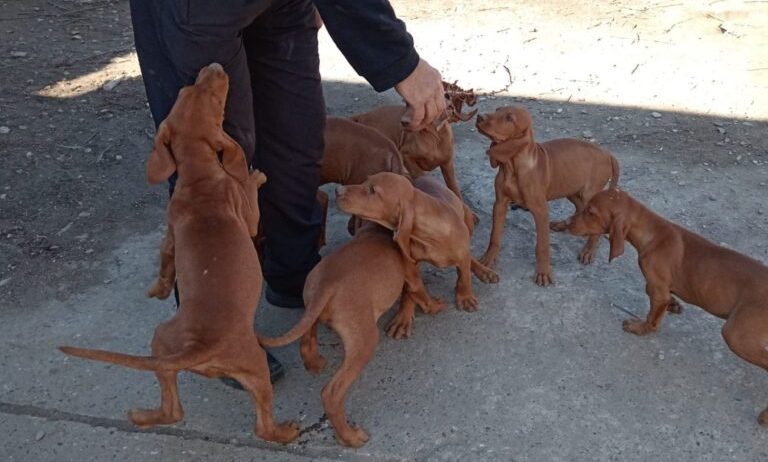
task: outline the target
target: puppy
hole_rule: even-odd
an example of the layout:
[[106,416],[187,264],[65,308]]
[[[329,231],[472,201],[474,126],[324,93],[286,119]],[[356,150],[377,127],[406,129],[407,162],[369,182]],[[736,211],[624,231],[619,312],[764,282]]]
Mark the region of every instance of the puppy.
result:
[[[567,220],[564,227],[571,233],[580,236],[606,234],[610,235],[610,252],[609,261],[623,254],[625,240],[636,248],[640,268],[646,280],[646,291],[650,300],[650,310],[645,320],[625,320],[623,326],[625,331],[638,335],[644,335],[657,331],[666,312],[679,312],[681,308],[673,296],[699,306],[714,315],[726,320],[722,334],[729,348],[741,358],[764,369],[768,369],[768,267],[757,261],[730,249],[717,245],[690,231],[659,216],[626,193],[612,188],[596,194],[582,211]],[[768,407],[758,417],[759,424],[768,425]]]
[[[341,210],[374,222],[395,231],[395,240],[404,256],[415,262],[426,261],[440,268],[457,266],[458,278],[456,286],[456,301],[459,308],[468,311],[475,311],[479,305],[472,289],[470,270],[482,281],[488,283],[498,282],[498,275],[472,258],[470,254],[470,239],[474,224],[471,212],[459,198],[438,181],[428,177],[417,178],[413,184],[405,177],[390,173],[379,173],[370,177],[361,185],[337,187],[337,202]],[[420,288],[421,280],[417,273],[406,274],[406,280],[410,288]]]
[[[476,125],[479,132],[491,140],[491,146],[487,153],[491,166],[498,169],[495,181],[495,198],[492,229],[488,247],[480,262],[490,267],[494,266],[500,250],[502,234],[508,206],[513,204],[528,210],[533,214],[536,230],[536,267],[535,282],[542,287],[553,283],[549,251],[549,228],[558,231],[563,231],[563,222],[549,223],[548,201],[565,197],[573,203],[578,213],[594,194],[603,189],[608,181],[614,186],[618,184],[619,172],[618,163],[614,156],[594,144],[575,139],[558,139],[542,143],[535,143],[530,113],[522,107],[511,106],[499,108],[493,113],[478,115]],[[589,237],[579,256],[581,262],[586,265],[593,260],[598,242],[597,237]]]
[[278,338],[259,337],[261,344],[266,347],[283,346],[301,337],[300,352],[306,369],[313,374],[319,373],[326,365],[326,360],[319,354],[317,340],[317,322],[323,322],[341,337],[344,348],[344,361],[321,393],[324,409],[335,430],[338,441],[345,446],[360,447],[368,441],[369,436],[362,428],[348,425],[344,409],[344,402],[349,388],[372,357],[379,340],[377,321],[381,315],[388,311],[402,293],[401,305],[397,317],[407,320],[409,332],[414,301],[404,290],[406,261],[393,240],[392,232],[374,223],[365,222],[351,240],[323,258],[307,277],[303,296],[307,308],[301,320],[284,335]]
[[59,348],[66,354],[155,372],[161,386],[161,403],[158,409],[136,409],[129,412],[129,419],[134,425],[145,428],[160,424],[172,424],[183,419],[183,409],[179,399],[176,380],[178,372],[185,370],[209,377],[233,376],[250,393],[255,403],[257,418],[255,434],[263,439],[286,443],[298,438],[299,430],[295,423],[275,425],[272,414],[272,391],[265,351],[261,348],[253,331],[253,321],[261,292],[262,276],[256,252],[251,239],[257,232],[259,217],[257,189],[267,179],[258,170],[249,175],[244,154],[240,146],[223,131],[224,107],[229,85],[227,75],[219,64],[214,63],[201,70],[194,85],[182,88],[168,118],[160,125],[147,166],[148,181],[154,185],[164,181],[176,170],[179,179],[167,210],[168,231],[162,247],[160,275],[148,294],[165,299],[176,281],[180,290],[180,305],[173,317],[156,328],[152,343],[152,356],[142,356],[65,346]]

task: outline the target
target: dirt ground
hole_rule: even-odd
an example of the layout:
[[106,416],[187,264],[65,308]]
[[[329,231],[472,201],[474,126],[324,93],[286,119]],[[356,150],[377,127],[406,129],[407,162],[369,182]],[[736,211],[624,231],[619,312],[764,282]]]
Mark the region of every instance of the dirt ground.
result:
[[[489,111],[502,104],[523,104],[531,110],[539,140],[568,136],[590,139],[615,152],[622,165],[622,186],[660,213],[709,238],[768,263],[768,3],[760,1],[631,1],[562,2],[557,0],[484,2],[447,0],[401,1],[392,4],[415,38],[419,52],[449,79],[481,92],[480,111]],[[53,330],[59,321],[45,307],[74,304],[88,293],[121,298],[120,277],[126,277],[125,245],[141,237],[155,239],[163,224],[166,190],[145,185],[144,166],[154,132],[135,57],[127,2],[106,0],[14,0],[0,2],[0,293],[0,317],[11,327],[37,310],[47,315]],[[647,305],[633,251],[608,267],[603,247],[600,260],[585,270],[574,260],[581,241],[565,235],[551,237],[556,288],[546,291],[533,286],[533,224],[529,215],[519,211],[508,216],[500,266],[502,285],[480,289],[484,314],[516,300],[565,311],[560,322],[577,319],[578,313],[599,309],[612,313],[605,330],[620,330],[619,321],[628,312],[644,317]],[[486,141],[468,124],[455,126],[458,173],[467,201],[482,219],[472,247],[479,256],[488,242],[494,173],[485,160]],[[349,68],[324,31],[321,37],[321,61],[329,114],[349,115],[398,98],[391,92],[377,94]],[[729,384],[744,378],[750,388],[738,392],[746,407],[724,420],[754,431],[754,412],[768,403],[767,378],[734,358],[717,337],[717,322],[691,306],[682,317],[708,327],[708,348],[717,348],[711,374],[724,373]],[[448,296],[453,273],[428,270],[425,278],[432,291]],[[8,380],[0,398],[4,403],[38,403]],[[760,460],[766,448],[758,445],[711,460]],[[329,250],[344,241],[344,216],[333,210]],[[668,336],[690,338],[701,334],[680,319]],[[378,453],[409,459],[425,454],[378,446]],[[538,315],[521,315],[522,328],[536,330]],[[552,216],[567,216],[571,205],[555,203]],[[593,294],[604,306],[582,305],[584,293]],[[149,330],[132,332],[140,346],[149,342]],[[86,307],[87,316],[103,317],[98,303]],[[4,354],[3,376],[17,364]],[[697,461],[695,450],[675,456]],[[425,329],[431,318],[419,317],[417,328]],[[145,250],[148,259],[155,258],[150,242]],[[564,458],[590,460],[584,453]],[[135,277],[149,282],[152,272]],[[114,371],[94,368],[97,375]],[[73,319],[69,310],[61,319]],[[605,451],[594,458],[609,458]]]

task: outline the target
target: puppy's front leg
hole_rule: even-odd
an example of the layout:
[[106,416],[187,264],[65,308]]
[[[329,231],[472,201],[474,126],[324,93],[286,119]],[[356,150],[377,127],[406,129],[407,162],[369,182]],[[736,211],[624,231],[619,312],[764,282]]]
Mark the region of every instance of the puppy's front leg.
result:
[[543,201],[537,201],[532,205],[529,204],[529,209],[533,215],[536,229],[536,270],[535,281],[537,285],[545,287],[554,283],[551,269],[550,260],[549,231],[549,215],[548,206],[545,200]]
[[488,268],[493,268],[499,255],[502,235],[507,213],[507,207],[510,201],[505,197],[497,192],[493,208],[492,224],[492,228],[488,247],[484,255],[478,261]]
[[168,297],[173,289],[176,274],[175,263],[175,240],[172,226],[169,223],[166,235],[161,245],[160,260],[160,268],[158,277],[154,283],[147,291],[147,297],[154,297],[160,299],[164,299]]
[[625,320],[623,324],[623,329],[628,332],[638,335],[645,335],[658,330],[662,319],[670,305],[671,297],[668,286],[659,286],[647,284],[646,291],[650,299],[650,310],[646,320]]
[[467,251],[466,257],[462,259],[457,267],[458,273],[458,277],[456,287],[456,299],[457,307],[462,310],[472,312],[477,310],[478,306],[478,302],[472,290],[471,277],[471,257]]
[[405,257],[403,257],[405,273],[405,288],[402,295],[408,294],[411,299],[419,305],[424,313],[429,314],[435,314],[440,312],[446,307],[447,303],[440,298],[430,296],[425,287],[419,272],[418,266]]

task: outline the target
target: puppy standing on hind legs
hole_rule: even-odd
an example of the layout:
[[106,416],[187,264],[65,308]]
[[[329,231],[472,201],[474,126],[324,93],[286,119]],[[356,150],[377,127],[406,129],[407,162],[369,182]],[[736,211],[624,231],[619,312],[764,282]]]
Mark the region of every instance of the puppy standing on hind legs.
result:
[[[491,140],[491,146],[487,153],[491,166],[499,169],[495,181],[495,198],[492,229],[488,247],[480,262],[493,268],[500,251],[502,235],[507,209],[511,204],[527,208],[533,215],[536,231],[536,267],[535,282],[542,287],[554,283],[550,262],[549,230],[563,231],[563,222],[549,223],[549,212],[548,201],[561,198],[568,198],[579,212],[594,194],[604,189],[608,181],[614,187],[618,184],[619,172],[618,162],[612,154],[591,143],[575,139],[558,139],[540,143],[535,143],[530,113],[522,107],[512,106],[497,109],[494,113],[478,115],[476,124],[477,130]],[[590,236],[579,255],[580,263],[587,264],[593,260],[598,242],[597,237]]]
[[200,71],[195,84],[182,89],[168,117],[159,128],[147,167],[148,181],[154,184],[161,183],[177,170],[180,179],[168,206],[168,233],[162,247],[160,275],[149,292],[149,296],[168,297],[175,279],[180,289],[180,305],[173,317],[156,328],[152,343],[152,356],[137,356],[108,351],[64,346],[59,349],[67,354],[155,372],[161,387],[161,403],[158,409],[136,409],[129,413],[130,422],[142,428],[178,422],[184,417],[178,394],[176,378],[179,371],[185,370],[209,377],[229,376],[239,381],[252,396],[257,416],[255,434],[266,440],[287,443],[298,437],[299,429],[295,423],[274,424],[272,412],[272,391],[265,352],[259,344],[253,330],[253,321],[261,293],[262,275],[252,237],[256,235],[259,219],[257,189],[267,179],[257,170],[249,175],[243,151],[223,130],[224,104],[228,90],[228,77],[220,65],[211,64]]
[[[583,210],[567,220],[564,227],[571,233],[577,235],[610,234],[610,261],[623,254],[625,239],[637,249],[639,266],[646,280],[646,289],[650,302],[650,310],[645,320],[627,320],[622,324],[625,331],[638,335],[645,335],[657,331],[666,312],[679,312],[680,306],[673,295],[689,303],[697,305],[714,315],[726,320],[722,330],[722,336],[731,350],[741,358],[768,371],[768,271],[768,267],[753,259],[727,248],[717,245],[690,231],[659,216],[626,193],[613,188],[596,194]],[[759,424],[768,425],[768,407],[758,417]]]

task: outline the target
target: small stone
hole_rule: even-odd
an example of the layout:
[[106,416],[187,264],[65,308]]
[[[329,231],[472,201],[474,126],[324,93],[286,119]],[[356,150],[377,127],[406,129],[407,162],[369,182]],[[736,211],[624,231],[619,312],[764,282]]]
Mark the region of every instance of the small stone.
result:
[[655,112],[655,111],[651,113],[651,116],[654,118],[661,118],[662,115],[658,112]]
[[28,152],[25,153],[26,157],[31,158],[33,155],[33,153],[28,151]]
[[582,132],[582,136],[585,138],[591,138],[593,137],[593,133],[591,131],[587,130],[586,130]]
[[11,57],[18,58],[26,57],[27,56],[27,52],[19,51],[11,51],[10,54]]
[[722,134],[726,133],[726,130],[724,128],[720,127],[718,127],[717,130],[720,134]]
[[115,79],[107,81],[102,87],[105,91],[111,91],[123,80],[120,78],[116,79]]
[[46,434],[45,432],[41,430],[42,431],[38,431],[35,436],[35,440],[38,441],[42,440],[45,436]]
[[85,254],[90,254],[94,252],[94,249],[90,248],[85,250]]
[[117,160],[121,160],[123,157],[120,155],[115,155],[115,159]]
[[10,128],[6,126],[0,126],[0,134],[7,134],[10,132]]
[[743,125],[752,127],[753,125],[753,124],[749,122],[744,121],[740,123]]
[[84,151],[85,153],[89,153],[93,151],[92,150],[91,148],[85,148]]
[[717,201],[717,198],[713,195],[709,194],[711,195],[708,195],[708,199],[711,201]]
[[563,112],[563,109],[562,108],[558,108],[556,111],[557,114],[558,112],[558,114]]
[[91,214],[92,213],[88,212],[83,211],[85,212],[80,212],[78,215],[78,217],[82,218],[90,216]]
[[7,284],[11,281],[11,277],[0,280],[0,287],[1,287]]

